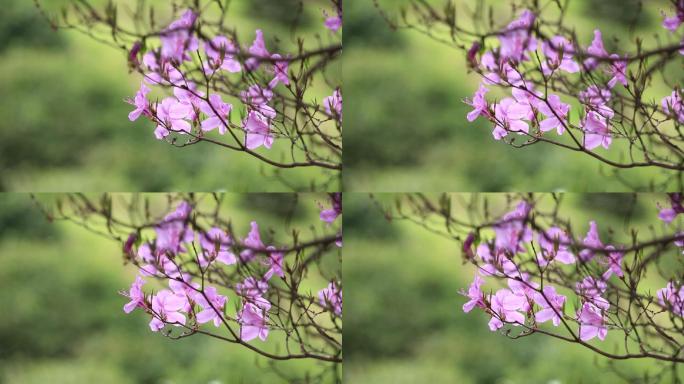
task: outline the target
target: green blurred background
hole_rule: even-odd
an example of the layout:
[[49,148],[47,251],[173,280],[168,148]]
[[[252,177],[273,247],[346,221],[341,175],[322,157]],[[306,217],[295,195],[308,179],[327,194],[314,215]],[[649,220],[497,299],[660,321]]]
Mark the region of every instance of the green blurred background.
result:
[[[610,168],[585,155],[543,144],[517,149],[492,139],[490,123],[483,118],[469,124],[465,118],[471,108],[461,101],[473,95],[479,83],[479,75],[467,72],[463,52],[446,46],[412,30],[392,31],[381,17],[372,0],[350,0],[345,3],[344,58],[343,74],[345,85],[347,128],[345,132],[344,175],[345,190],[386,192],[403,191],[546,191],[563,190],[575,192],[588,191],[629,191],[633,189],[613,175]],[[635,35],[643,37],[646,47],[655,43],[654,34],[659,33],[662,39],[676,44],[676,37],[661,27],[660,9],[670,11],[669,1],[609,0],[570,0],[567,24],[577,29],[582,45],[589,45],[595,28],[601,28],[608,51],[617,47],[612,37],[619,36],[621,49],[631,49],[629,27],[636,19]],[[630,184],[645,188],[652,182],[662,182],[665,175],[660,170],[640,170],[621,171],[620,176]],[[486,0],[503,24],[511,19],[510,0]],[[380,6],[390,18],[396,18],[399,10],[408,0],[378,0]],[[658,101],[672,91],[656,83],[646,98]],[[682,77],[681,63],[676,62],[667,70],[673,79]],[[599,153],[618,160],[619,146],[615,140],[611,151],[600,149]],[[477,0],[455,0],[458,10],[473,8]],[[428,0],[439,8],[445,0]],[[577,106],[573,106],[573,118],[577,118]],[[639,3],[643,3],[643,12],[638,13]]]
[[[378,204],[389,208],[399,194],[377,194],[373,198],[363,194],[345,194],[345,244],[343,269],[345,289],[344,373],[348,383],[372,383],[547,384],[624,383],[607,366],[607,361],[585,348],[539,335],[513,340],[488,329],[489,316],[477,309],[467,314],[462,312],[462,306],[467,300],[458,293],[473,281],[474,268],[461,262],[460,244],[446,239],[407,221],[387,222]],[[644,240],[650,237],[650,224],[661,234],[664,228],[657,218],[658,210],[654,202],[667,202],[665,195],[640,195],[636,202],[631,194],[566,194],[560,213],[561,217],[570,219],[577,236],[584,236],[591,218],[597,221],[602,241],[609,243],[611,228],[614,241],[629,242],[630,236],[626,228],[637,228]],[[638,375],[655,372],[649,362],[630,360],[615,364],[623,374]],[[479,198],[488,198],[492,215],[504,212],[505,195],[490,194]],[[651,272],[641,287],[652,292],[665,286],[666,282]],[[621,344],[619,333],[610,332],[604,346]],[[680,277],[683,271],[665,266],[664,270]],[[455,208],[455,217],[464,217],[461,210]],[[551,204],[550,196],[545,196],[545,204]],[[461,195],[458,199],[469,200],[468,195]],[[672,378],[664,378],[662,383],[670,383]]]
[[[0,302],[3,308],[0,312],[0,384],[76,384],[87,383],[110,384],[145,383],[269,383],[282,381],[269,366],[269,362],[245,348],[198,335],[174,342],[148,329],[149,317],[138,310],[126,315],[121,308],[128,301],[117,292],[128,289],[136,274],[134,267],[123,265],[121,244],[91,233],[76,225],[64,222],[49,223],[27,195],[5,193],[0,196]],[[225,196],[225,209],[237,233],[247,235],[250,220],[258,220],[264,240],[270,238],[268,230],[274,230],[275,241],[285,241],[291,228],[299,228],[307,239],[311,236],[309,226],[322,227],[318,218],[318,204],[327,204],[326,195],[292,195],[266,194],[232,195]],[[309,361],[288,361],[274,363],[284,374],[302,377],[307,372],[318,373],[320,364]],[[314,294],[328,283],[313,272],[300,288]],[[278,332],[273,332],[266,343],[259,340],[252,342],[270,351],[281,336]],[[165,195],[151,196],[153,213],[166,200]],[[46,204],[54,200],[55,196],[38,195],[38,199]],[[226,305],[231,312],[238,302],[232,298]],[[160,289],[157,283],[148,281],[147,289]]]
[[[226,150],[214,145],[203,143],[180,149],[154,139],[152,123],[142,118],[132,124],[127,117],[132,108],[123,99],[134,95],[140,84],[140,76],[128,73],[125,53],[95,41],[75,31],[61,30],[54,33],[29,0],[3,0],[0,15],[0,88],[2,92],[0,132],[0,191],[236,191],[292,191],[291,184],[298,189],[308,189],[312,179],[319,184],[330,177],[329,173],[313,169],[282,170],[277,178],[272,169],[249,155]],[[244,40],[251,42],[256,28],[263,28],[269,47],[276,36],[281,36],[281,46],[291,45],[289,34],[299,0],[259,0],[255,1],[233,1],[230,20]],[[298,19],[311,42],[315,33],[324,33],[322,9],[325,1],[315,0]],[[171,1],[155,0],[145,2],[156,6],[159,25],[171,21]],[[71,0],[40,1],[46,10],[53,13]],[[135,0],[117,0],[122,21]],[[331,91],[317,83],[312,91],[319,101]],[[340,68],[333,66],[328,75],[333,83]],[[272,156],[285,148],[285,144],[267,153]],[[93,0],[92,4],[102,8],[106,0]],[[329,188],[337,190],[341,187],[335,181]]]

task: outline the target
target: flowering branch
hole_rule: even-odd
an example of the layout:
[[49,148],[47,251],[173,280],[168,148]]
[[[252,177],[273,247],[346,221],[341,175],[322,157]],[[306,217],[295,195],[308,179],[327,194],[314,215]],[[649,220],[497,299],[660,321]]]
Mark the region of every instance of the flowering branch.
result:
[[[312,167],[325,170],[331,181],[315,181],[324,185],[339,178],[342,167],[342,97],[338,79],[332,80],[330,76],[341,53],[341,0],[331,0],[329,9],[322,9],[321,32],[296,35],[291,38],[296,51],[275,53],[269,50],[269,43],[261,30],[256,30],[252,45],[242,44],[235,28],[226,22],[229,15],[230,1],[200,1],[188,0],[172,2],[172,12],[181,16],[164,26],[159,26],[155,8],[139,0],[134,8],[121,10],[112,0],[101,11],[86,0],[73,1],[57,18],[44,11],[39,0],[35,0],[37,6],[54,27],[75,30],[126,53],[130,70],[141,75],[142,81],[136,96],[127,100],[135,109],[128,115],[131,122],[142,116],[155,124],[154,136],[175,146],[183,147],[205,142],[248,155],[275,168],[291,168]],[[330,88],[329,95],[319,102],[315,95],[322,88]],[[162,99],[149,97],[153,92]]]
[[[492,198],[486,197],[444,194],[437,198],[417,194],[400,197],[394,210],[385,213],[392,220],[408,220],[460,244],[463,263],[473,267],[473,283],[460,293],[467,299],[462,311],[470,312],[477,307],[490,317],[489,328],[514,339],[540,334],[578,345],[613,360],[646,359],[661,362],[664,370],[676,370],[676,364],[684,362],[684,290],[682,275],[684,268],[684,236],[679,215],[684,213],[682,194],[673,194],[660,198],[658,220],[662,221],[662,232],[654,225],[648,225],[650,235],[644,238],[637,227],[631,228],[622,236],[611,230],[605,231],[611,238],[607,242],[599,232],[599,223],[591,220],[587,234],[576,234],[576,229],[562,213],[563,195],[500,195]],[[499,214],[491,213],[491,206],[502,206],[507,212]],[[660,287],[654,292],[650,290],[652,286]]]
[[[68,221],[121,243],[125,263],[135,266],[139,273],[129,290],[120,292],[128,300],[123,309],[127,314],[137,310],[148,315],[150,329],[172,339],[180,339],[199,334],[244,347],[272,361],[308,359],[322,362],[320,379],[331,375],[338,382],[342,357],[342,297],[340,248],[342,244],[341,227],[341,195],[330,194],[328,203],[321,204],[320,226],[311,225],[313,236],[306,236],[293,228],[290,242],[275,241],[273,232],[268,242],[262,237],[263,231],[254,220],[245,237],[234,231],[231,220],[224,217],[225,207],[222,195],[167,195],[163,216],[156,214],[160,198],[104,194],[97,200],[81,194],[65,195],[48,204],[34,198],[49,219]],[[159,282],[159,289],[142,289],[151,281]],[[319,285],[318,294],[311,294],[309,288]]]
[[[493,138],[517,148],[545,142],[567,150],[584,153],[615,169],[644,168],[663,170],[668,178],[662,185],[682,185],[681,172],[684,168],[684,134],[681,127],[684,122],[684,111],[679,84],[673,82],[668,73],[668,65],[678,62],[684,52],[684,42],[666,43],[684,20],[684,1],[672,0],[675,16],[664,16],[663,26],[666,30],[656,46],[647,48],[642,38],[635,37],[632,52],[610,52],[605,48],[601,29],[596,29],[591,43],[587,46],[581,43],[574,29],[566,23],[568,2],[554,1],[510,1],[512,13],[518,17],[504,25],[498,25],[499,9],[487,8],[482,0],[476,1],[471,11],[466,5],[447,0],[441,8],[426,0],[412,0],[407,8],[401,10],[401,20],[391,19],[385,11],[380,10],[392,27],[415,30],[463,52],[468,69],[478,74],[482,82],[473,97],[463,101],[474,108],[466,117],[471,122],[481,116],[493,124]],[[672,90],[669,95],[662,95],[659,102],[651,100],[651,96],[658,87],[666,87]],[[485,96],[494,88],[507,96],[495,101]]]

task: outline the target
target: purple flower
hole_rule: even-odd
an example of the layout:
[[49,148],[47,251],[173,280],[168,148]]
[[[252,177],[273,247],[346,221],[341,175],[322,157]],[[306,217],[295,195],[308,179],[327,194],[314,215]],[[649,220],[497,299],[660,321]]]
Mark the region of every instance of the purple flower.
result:
[[541,307],[539,311],[535,313],[535,320],[539,323],[543,323],[551,319],[554,326],[558,326],[561,321],[561,316],[563,313],[563,304],[565,303],[566,297],[557,293],[554,287],[546,284],[543,289],[543,296],[540,292],[535,292],[534,299],[535,303]]
[[584,249],[580,251],[579,256],[581,260],[585,262],[589,261],[594,258],[596,250],[603,248],[603,244],[600,239],[598,231],[596,222],[594,221],[589,222],[590,228],[586,236],[583,240],[583,244],[591,249]]
[[229,265],[235,264],[237,261],[235,255],[231,252],[229,247],[232,243],[232,240],[226,232],[217,227],[213,227],[200,236],[200,244],[202,248],[202,257],[200,257],[200,266],[205,267],[209,264],[209,260],[216,260],[224,264]]
[[263,88],[256,84],[249,87],[246,91],[241,91],[240,96],[241,100],[245,103],[252,107],[254,107],[266,104],[272,99],[273,95],[273,91],[268,88]]
[[331,193],[329,196],[331,204],[331,208],[327,209],[321,209],[320,215],[320,220],[330,224],[336,220],[338,216],[342,214],[342,198],[341,193]]
[[592,109],[596,109],[606,104],[611,98],[611,93],[610,89],[600,88],[595,85],[591,85],[584,91],[580,91],[579,96],[579,100],[584,104],[592,108]]
[[181,17],[170,24],[160,35],[160,40],[162,45],[161,50],[161,56],[166,59],[172,59],[180,62],[190,60],[190,56],[186,54],[186,51],[194,51],[198,49],[199,43],[196,37],[191,34],[190,30],[193,26],[198,16],[191,10],[186,10]]
[[197,304],[203,309],[196,316],[197,322],[201,324],[212,321],[217,328],[222,324],[222,311],[228,298],[217,293],[216,287],[207,287],[204,291],[204,295],[200,294],[196,295]]
[[134,121],[138,119],[141,114],[143,114],[147,116],[151,115],[149,107],[149,102],[145,96],[150,92],[150,89],[141,82],[140,90],[136,94],[134,100],[127,99],[127,102],[135,106],[135,109],[129,113],[128,117],[130,121]]
[[548,76],[552,71],[553,69],[558,68],[570,73],[575,73],[580,70],[580,66],[573,58],[574,49],[571,43],[563,36],[554,36],[548,41],[544,41],[542,44],[542,51],[546,57],[546,61],[542,63],[543,70],[544,74]]
[[510,290],[505,288],[497,291],[490,299],[490,308],[493,314],[493,315],[489,323],[490,330],[495,331],[503,326],[503,322],[514,323],[514,325],[525,324],[525,316],[518,311],[523,308],[527,301],[526,297],[517,295]]
[[608,57],[608,54],[604,47],[601,31],[597,29],[594,32],[594,37],[591,44],[587,49],[587,53],[592,57],[590,57],[584,61],[584,65],[588,70],[592,70],[597,67],[599,63],[598,59]]
[[664,97],[661,102],[662,107],[666,115],[670,117],[674,118],[680,123],[684,123],[684,106],[681,98],[677,90],[673,90],[670,96]]
[[489,90],[481,83],[478,89],[474,95],[472,101],[466,99],[465,103],[472,106],[474,109],[467,114],[467,120],[471,122],[474,121],[477,117],[482,116],[487,117],[489,114],[487,101],[485,95]]
[[274,141],[274,137],[270,129],[269,119],[257,111],[250,111],[243,124],[246,133],[245,140],[245,145],[247,149],[252,150],[262,146],[269,149],[272,147]]
[[662,23],[662,26],[667,29],[671,32],[675,32],[684,21],[684,1],[680,0],[676,5],[676,11],[674,15],[669,17],[661,10],[661,14],[664,19]]
[[164,327],[164,323],[176,323],[185,324],[185,316],[179,312],[183,308],[187,305],[187,298],[176,294],[169,290],[162,290],[152,297],[152,310],[155,314],[149,325],[151,330],[155,332],[159,331]]
[[331,96],[328,96],[323,99],[323,105],[328,115],[332,117],[337,117],[342,122],[342,106],[343,108],[342,100],[342,96],[340,90],[336,89]]
[[[624,86],[627,87],[628,84],[626,76],[626,72],[628,64],[626,60],[613,60],[607,72],[614,76],[609,80],[608,85],[609,88],[613,88],[619,81]],[[616,59],[620,59],[619,55],[615,54],[611,54],[609,58]]]
[[522,120],[529,115],[529,106],[519,103],[512,98],[505,98],[495,105],[495,117],[497,121],[497,125],[493,133],[495,140],[499,140],[506,136],[510,132],[529,133],[529,127],[527,122]]
[[200,108],[203,113],[207,115],[207,119],[203,120],[201,124],[202,131],[210,131],[218,127],[220,134],[225,134],[227,131],[227,122],[228,116],[232,108],[232,105],[228,103],[224,103],[220,95],[218,94],[210,94],[208,102],[203,102],[200,104]]
[[140,276],[136,276],[135,280],[132,284],[127,295],[126,296],[131,300],[123,307],[124,313],[129,313],[138,307],[144,308],[146,305],[144,292],[142,290],[142,286],[146,283]]
[[328,14],[324,9],[323,14],[325,18],[326,18],[324,24],[326,28],[333,32],[337,32],[342,26],[342,15],[338,12],[336,12],[336,15],[332,16],[328,15]]
[[669,224],[675,219],[677,215],[684,213],[684,207],[683,203],[684,197],[681,193],[670,193],[668,195],[670,202],[670,208],[661,208],[658,217],[663,221]]
[[612,142],[609,126],[609,119],[613,117],[612,110],[609,116],[604,116],[598,112],[594,111],[589,111],[586,116],[582,129],[584,130],[584,145],[587,150],[592,150],[600,146],[603,147],[608,150]]
[[266,48],[264,40],[263,33],[260,29],[255,30],[256,37],[249,49],[249,52],[252,57],[248,58],[245,63],[246,68],[250,71],[256,70],[259,66],[262,59],[269,58],[270,54]]
[[505,214],[499,222],[493,228],[496,234],[495,243],[496,249],[503,250],[513,253],[517,253],[524,250],[523,244],[532,240],[533,232],[526,226],[525,222],[531,209],[530,205],[525,201],[521,201],[514,210]]
[[251,276],[246,278],[243,282],[235,285],[235,291],[241,296],[249,300],[252,300],[261,297],[266,293],[268,289],[268,285],[267,281],[263,280],[259,280]]
[[605,324],[605,318],[604,311],[608,307],[600,307],[591,303],[584,303],[578,314],[580,339],[585,342],[597,337],[601,340],[604,340],[607,334],[607,328]]
[[466,313],[470,312],[476,306],[481,308],[485,308],[485,303],[483,298],[483,294],[481,290],[481,285],[485,282],[479,275],[475,275],[474,279],[468,289],[467,293],[461,292],[470,299],[463,306],[463,311]]
[[606,301],[600,296],[607,290],[607,285],[605,281],[601,279],[598,280],[591,276],[587,276],[580,282],[576,284],[576,291],[583,299],[588,300],[599,299],[596,301],[602,302]]
[[684,317],[684,286],[680,285],[678,289],[672,281],[667,284],[665,288],[658,290],[657,295],[660,305],[664,308],[668,309],[673,312],[673,313]]
[[267,312],[270,308],[270,303],[262,298],[256,303],[250,302],[246,302],[238,314],[237,319],[241,325],[240,334],[240,339],[246,342],[250,341],[258,337],[264,342],[267,338],[269,333],[269,329],[266,321],[267,317]]
[[324,307],[332,310],[334,314],[338,316],[342,316],[342,291],[333,280],[327,287],[323,289],[318,292],[319,304]]
[[208,69],[207,73],[212,73],[218,69],[222,69],[232,73],[241,72],[241,65],[234,57],[234,53],[236,53],[236,49],[232,42],[227,37],[219,35],[212,39],[204,45],[205,51],[208,58]]
[[519,18],[511,22],[504,31],[499,34],[500,48],[500,57],[512,60],[517,62],[527,60],[526,51],[536,49],[536,40],[530,34],[530,30],[534,23],[536,16],[530,10],[524,10]]
[[269,84],[269,88],[272,89],[276,87],[280,82],[286,85],[290,84],[288,71],[289,67],[289,63],[286,59],[278,60],[282,58],[280,54],[275,54],[271,57],[276,60],[273,65],[274,77]]
[[546,116],[546,118],[539,123],[540,131],[545,132],[555,129],[560,136],[565,132],[565,122],[571,105],[560,102],[560,96],[554,95],[550,95],[547,100],[547,103],[543,102],[538,103],[537,108],[540,112]]
[[269,280],[274,274],[282,278],[284,278],[283,264],[284,252],[276,252],[276,247],[270,246],[266,248],[271,251],[268,256],[268,264],[271,266],[264,276],[264,279]]
[[624,275],[621,267],[624,253],[617,250],[611,245],[606,246],[606,250],[615,250],[615,251],[607,253],[606,257],[607,261],[608,269],[602,276],[603,281],[609,278],[614,274],[620,277]]
[[155,131],[155,135],[157,139],[161,139],[169,134],[169,129],[175,132],[191,132],[191,126],[187,121],[183,120],[188,117],[192,111],[192,107],[186,104],[179,102],[176,98],[170,97],[166,97],[157,107],[157,115],[158,125]]
[[543,233],[538,233],[538,241],[541,248],[537,255],[537,261],[540,266],[544,267],[554,260],[566,265],[575,263],[575,258],[571,251],[567,248],[570,240],[569,236],[561,229],[557,227],[552,227]]

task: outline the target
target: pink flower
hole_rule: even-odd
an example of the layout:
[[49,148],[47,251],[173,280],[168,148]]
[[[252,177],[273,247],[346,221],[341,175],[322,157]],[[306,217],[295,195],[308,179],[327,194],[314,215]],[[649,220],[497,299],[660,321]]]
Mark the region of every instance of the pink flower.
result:
[[488,104],[485,95],[489,90],[481,83],[478,89],[474,95],[472,101],[466,99],[464,103],[471,105],[474,109],[467,114],[467,120],[471,122],[475,120],[478,116],[483,116],[487,117],[489,113],[488,108]]
[[485,282],[479,275],[475,275],[474,279],[468,289],[467,293],[461,293],[471,299],[463,305],[463,311],[466,313],[470,312],[476,306],[481,308],[485,308],[485,304],[483,298],[483,294],[481,290],[481,285]]
[[541,248],[537,255],[537,261],[540,266],[544,267],[554,260],[566,265],[575,263],[575,258],[571,251],[567,248],[570,241],[569,236],[561,229],[557,227],[551,227],[544,233],[538,233],[538,241]]
[[546,57],[546,61],[542,63],[543,70],[544,74],[548,76],[552,71],[553,69],[558,68],[570,73],[575,73],[580,70],[580,66],[573,58],[574,49],[571,43],[563,36],[554,36],[548,41],[544,41],[542,44],[542,51]]
[[485,52],[481,58],[481,63],[484,69],[489,72],[483,75],[483,83],[488,85],[495,84],[505,84],[509,83],[513,85],[518,86],[523,83],[520,73],[513,68],[507,60],[500,58],[498,59],[503,62],[499,63],[492,52]]
[[162,44],[161,53],[163,58],[175,60],[180,62],[191,59],[185,52],[197,50],[199,44],[197,38],[192,35],[190,31],[194,24],[198,16],[191,10],[188,10],[177,20],[171,23],[160,35],[160,39]]
[[166,97],[157,107],[157,112],[156,117],[159,123],[155,131],[155,135],[157,139],[161,139],[169,134],[169,130],[176,132],[191,132],[191,126],[187,121],[183,120],[188,117],[192,111],[192,107],[186,104],[179,102],[176,98],[170,97]]
[[584,145],[587,150],[591,150],[601,146],[608,150],[612,142],[609,126],[608,127],[609,120],[612,116],[612,110],[609,117],[602,116],[599,112],[593,111],[589,111],[586,116],[583,127],[584,133]]
[[208,231],[200,236],[200,243],[202,250],[201,256],[199,260],[202,267],[206,267],[208,265],[210,260],[216,260],[226,265],[231,265],[237,262],[235,255],[230,250],[229,246],[232,244],[232,240],[226,232],[217,227],[213,227]]
[[342,96],[340,90],[336,89],[331,96],[328,96],[323,99],[323,105],[328,115],[332,117],[337,117],[342,122]]
[[602,39],[602,35],[600,30],[596,29],[594,32],[594,37],[591,45],[587,49],[587,53],[592,57],[590,57],[584,61],[584,65],[588,70],[592,70],[598,66],[599,62],[598,58],[603,58],[608,57],[608,54],[604,47]]
[[276,60],[273,65],[273,69],[275,77],[269,83],[269,88],[272,89],[276,87],[280,82],[286,85],[290,84],[288,71],[289,67],[289,63],[286,59],[278,60],[282,58],[279,54],[275,54],[271,57]]
[[673,282],[669,282],[665,288],[658,290],[657,295],[660,305],[664,308],[668,309],[673,312],[673,313],[684,317],[684,286],[680,285],[678,289]]
[[[613,252],[608,252],[606,258],[609,269],[602,275],[602,279],[606,280],[614,274],[620,277],[624,275],[621,267],[624,253],[617,250]],[[609,245],[605,248],[608,250],[615,250],[615,246]]]
[[248,150],[252,150],[262,146],[269,149],[272,147],[274,141],[274,137],[270,129],[269,119],[265,117],[260,113],[255,111],[250,111],[244,122],[244,129],[246,133],[245,144]]
[[256,70],[259,66],[262,59],[269,58],[270,54],[266,48],[264,40],[263,33],[259,28],[255,32],[256,36],[254,41],[250,48],[249,47],[249,52],[252,57],[248,58],[245,63],[246,68],[250,71]]
[[272,305],[265,299],[259,298],[254,302],[246,302],[238,314],[237,319],[240,324],[241,324],[240,335],[241,340],[247,342],[252,340],[257,337],[263,341],[267,339],[269,333],[269,329],[267,323],[268,311]]
[[274,274],[282,278],[286,277],[283,270],[283,264],[284,252],[276,252],[276,247],[270,246],[266,248],[271,251],[268,256],[268,264],[271,266],[264,276],[264,279],[269,280]]
[[605,324],[605,318],[604,311],[608,307],[600,307],[591,303],[584,303],[578,314],[578,319],[580,323],[579,334],[580,332],[580,339],[585,342],[597,337],[601,340],[604,340],[607,334],[607,328]]
[[603,244],[600,239],[598,231],[596,222],[591,220],[590,224],[590,228],[586,236],[583,240],[583,244],[591,249],[582,249],[579,254],[580,259],[585,262],[587,262],[594,258],[596,250],[603,248]]
[[546,132],[555,129],[559,135],[563,134],[565,130],[565,123],[567,115],[570,109],[570,105],[561,102],[559,96],[555,95],[550,95],[547,100],[547,103],[543,102],[538,103],[537,108],[539,111],[547,117],[539,123],[541,132]]
[[146,96],[151,90],[141,82],[140,90],[136,94],[134,100],[128,100],[128,103],[133,105],[136,107],[133,111],[129,113],[128,117],[130,121],[134,121],[138,119],[141,114],[148,116],[150,115],[149,103]]
[[244,262],[249,262],[254,258],[255,254],[255,250],[260,250],[266,248],[262,241],[260,237],[259,228],[258,224],[254,221],[252,221],[250,231],[247,237],[243,240],[243,244],[247,249],[243,250],[240,255],[240,259]]
[[524,296],[517,295],[508,289],[503,288],[497,291],[490,299],[490,308],[493,313],[493,315],[489,323],[490,330],[495,331],[503,326],[503,322],[514,323],[514,325],[525,324],[525,317],[522,313],[518,312],[526,304],[527,300]]
[[204,291],[204,295],[200,294],[195,295],[197,303],[202,309],[196,316],[197,322],[200,324],[206,323],[212,321],[217,328],[222,324],[222,311],[228,298],[217,293],[216,287],[207,287]]
[[218,94],[210,94],[208,102],[204,102],[200,104],[200,108],[203,113],[207,115],[207,119],[203,120],[201,124],[202,131],[210,131],[218,127],[220,134],[225,134],[227,131],[227,122],[228,116],[232,109],[232,105],[228,103],[224,103],[220,95]]
[[235,289],[238,294],[249,300],[253,300],[257,298],[261,297],[267,292],[268,288],[268,283],[264,280],[259,280],[251,276],[246,278],[243,282],[235,285]]
[[327,209],[322,209],[319,216],[321,220],[329,224],[335,221],[340,214],[342,214],[342,197],[341,193],[331,193],[329,198],[331,203],[331,208]]
[[499,222],[493,228],[496,234],[495,243],[496,249],[508,251],[512,253],[517,253],[524,250],[524,243],[531,241],[533,234],[531,230],[527,227],[525,222],[531,209],[530,205],[525,201],[521,201],[514,210],[505,214]]
[[337,32],[342,26],[342,15],[338,12],[336,12],[336,15],[332,16],[328,15],[326,11],[324,9],[323,14],[325,18],[326,18],[324,24],[326,28],[333,32]]
[[127,296],[130,300],[123,308],[125,313],[129,313],[138,307],[144,308],[146,306],[144,293],[142,290],[142,286],[146,283],[140,276],[136,276],[136,279],[133,283],[130,288]]
[[204,72],[211,73],[218,69],[222,69],[232,73],[241,72],[241,65],[234,57],[234,53],[236,53],[236,49],[232,42],[227,37],[219,35],[212,39],[204,45],[205,51],[208,58],[208,71]]
[[517,266],[507,256],[506,251],[496,248],[495,249],[495,255],[491,255],[491,244],[482,243],[477,247],[476,252],[477,256],[484,262],[479,271],[484,276],[490,276],[494,275],[501,276],[511,276],[517,272]]
[[267,103],[272,99],[273,95],[273,91],[268,88],[263,88],[256,84],[254,84],[245,91],[241,91],[240,96],[243,102],[253,107],[263,105]]
[[674,16],[669,17],[661,10],[661,14],[664,19],[662,23],[662,26],[667,29],[671,32],[675,32],[684,21],[684,1],[679,0],[676,6],[676,11]]
[[493,133],[495,140],[499,140],[504,137],[510,132],[529,133],[529,128],[528,123],[522,120],[529,114],[529,108],[527,105],[518,103],[512,98],[505,98],[495,105],[495,117],[497,121],[497,125]]
[[580,282],[576,284],[576,290],[579,295],[585,300],[591,301],[595,299],[599,302],[604,302],[605,300],[600,296],[607,290],[607,285],[605,281],[601,279],[598,280],[591,276],[587,276]]
[[600,88],[595,85],[591,85],[584,91],[580,91],[579,96],[579,100],[584,104],[595,109],[606,104],[611,98],[611,93],[610,89]]
[[665,114],[672,118],[676,118],[677,122],[684,123],[684,106],[681,98],[677,90],[673,90],[670,96],[666,96],[666,97],[662,99],[661,104]]
[[187,305],[187,298],[175,294],[169,290],[162,290],[152,297],[152,310],[155,314],[149,325],[151,330],[155,332],[159,331],[164,327],[164,323],[174,323],[185,324],[185,316],[179,312],[179,311]]
[[670,207],[666,208],[661,207],[658,215],[659,219],[669,224],[675,219],[677,215],[684,213],[684,205],[682,204],[684,197],[681,193],[670,193],[668,195],[670,202]]
[[[608,83],[608,87],[612,88],[619,82],[625,86],[626,88],[628,84],[626,76],[627,64],[628,64],[626,60],[614,60],[607,71],[614,76],[610,79]],[[611,54],[609,58],[615,59],[619,59],[619,55],[615,54]]]
[[499,34],[500,48],[500,53],[501,57],[518,62],[519,61],[527,60],[526,51],[536,49],[536,40],[530,35],[530,31],[534,23],[536,16],[530,10],[524,10],[519,18],[511,22],[504,31]]
[[535,320],[539,323],[543,323],[551,319],[554,326],[558,326],[561,321],[561,316],[563,313],[563,304],[565,303],[566,297],[557,293],[554,287],[546,284],[543,289],[543,296],[540,292],[535,292],[534,299],[535,303],[541,307],[541,310],[535,313]]
[[334,314],[338,316],[342,316],[342,291],[333,280],[327,287],[323,289],[318,292],[319,304],[325,308],[331,309]]

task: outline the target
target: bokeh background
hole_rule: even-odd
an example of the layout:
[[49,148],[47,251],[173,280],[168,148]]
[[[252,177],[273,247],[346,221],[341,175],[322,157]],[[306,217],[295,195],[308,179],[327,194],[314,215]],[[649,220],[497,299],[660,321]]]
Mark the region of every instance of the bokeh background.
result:
[[[6,194],[0,195],[0,302],[3,308],[0,312],[0,384],[71,384],[88,383],[111,384],[146,383],[264,383],[283,382],[266,361],[245,348],[199,335],[174,341],[148,329],[149,317],[139,310],[126,315],[122,309],[127,300],[118,291],[127,290],[137,273],[132,265],[124,266],[120,244],[67,222],[49,223],[27,194]],[[310,225],[321,226],[318,216],[319,205],[327,202],[325,195],[240,194],[227,194],[225,198],[225,217],[231,218],[235,231],[246,235],[251,220],[257,220],[265,240],[272,229],[275,241],[286,241],[289,231],[294,228],[300,229],[303,235],[310,236]],[[318,373],[319,363],[308,361],[286,361],[274,365],[285,374],[303,377],[306,372]],[[312,272],[303,282],[302,288],[314,294],[328,283]],[[150,196],[152,213],[164,206],[165,195]],[[267,349],[273,347],[279,333],[273,333],[267,342],[252,341]],[[48,205],[58,197],[52,195],[37,195],[38,201]],[[156,282],[148,282],[147,288],[161,288]],[[227,304],[229,311],[238,303],[232,299]],[[114,195],[114,203],[119,199],[128,196]]]
[[[461,307],[467,300],[458,293],[472,282],[474,271],[472,266],[462,264],[460,244],[435,234],[407,221],[387,221],[383,210],[390,209],[401,194],[345,194],[345,245],[343,270],[345,285],[344,373],[348,383],[390,383],[529,384],[623,383],[607,365],[607,361],[583,347],[536,335],[517,340],[512,340],[488,329],[489,316],[476,309],[466,315]],[[559,215],[569,219],[576,233],[583,236],[588,229],[589,220],[596,220],[603,241],[630,242],[629,228],[636,228],[644,239],[650,237],[649,225],[664,234],[664,225],[657,218],[658,210],[655,202],[667,202],[665,195],[639,195],[637,201],[632,194],[566,194]],[[655,372],[649,362],[631,360],[615,363],[621,373],[636,376]],[[488,199],[492,215],[505,212],[503,194],[479,195],[480,199]],[[641,284],[652,292],[665,286],[666,282],[652,273]],[[458,200],[468,201],[471,197],[465,194],[454,198],[454,216],[459,217]],[[621,343],[620,337],[610,333],[604,344]],[[542,204],[551,204],[550,196],[545,196]],[[683,271],[670,270],[674,275]],[[673,382],[666,377],[664,383]]]
[[[0,18],[0,89],[3,95],[0,106],[0,191],[204,191],[223,190],[235,192],[250,191],[292,191],[290,185],[306,190],[312,180],[327,181],[330,175],[315,169],[282,170],[276,177],[273,170],[250,156],[222,149],[218,146],[202,143],[180,149],[154,138],[154,124],[142,118],[132,124],[127,117],[132,108],[123,100],[134,95],[140,84],[140,75],[128,73],[125,53],[95,41],[75,31],[64,30],[52,31],[47,21],[42,18],[30,0],[3,0]],[[281,37],[281,46],[291,45],[290,30],[297,13],[292,11],[299,4],[298,0],[231,1],[231,22],[245,41],[251,42],[256,28],[263,28],[269,47],[276,36]],[[314,39],[314,33],[325,33],[322,10],[329,8],[325,0],[314,0],[297,19],[302,32]],[[145,3],[155,5],[160,25],[171,21],[171,1],[153,0]],[[72,0],[40,1],[46,11],[53,13]],[[128,10],[136,0],[116,0],[121,20],[125,19]],[[314,89],[317,98],[322,99],[331,90]],[[328,75],[333,82],[340,74],[338,69],[332,69]],[[107,0],[93,0],[92,4],[102,8]],[[331,190],[339,190],[337,181],[330,186]]]
[[[461,101],[470,98],[478,87],[479,75],[467,72],[463,52],[435,41],[413,30],[391,30],[371,0],[350,0],[345,3],[344,57],[343,76],[345,80],[346,120],[344,163],[345,167],[344,182],[346,190],[387,192],[394,191],[547,191],[564,190],[572,192],[589,191],[632,191],[632,185],[647,189],[651,181],[662,182],[666,175],[657,170],[622,170],[617,178],[610,168],[585,155],[543,144],[517,149],[492,139],[490,123],[483,118],[469,124],[464,116],[472,109]],[[583,46],[590,44],[595,28],[601,28],[607,49],[630,49],[630,41],[635,35],[643,38],[646,46],[655,44],[654,34],[661,34],[661,40],[676,43],[675,37],[661,27],[660,9],[670,11],[669,1],[609,0],[570,0],[566,24],[575,28]],[[499,24],[506,24],[511,18],[511,4],[522,2],[505,0],[484,0],[500,18]],[[408,0],[378,0],[378,4],[388,17],[396,19],[398,10],[407,4]],[[672,91],[656,83],[648,95],[657,102]],[[473,7],[478,0],[456,0],[457,11]],[[618,146],[615,141],[610,151],[601,149],[600,153],[617,160]],[[667,70],[674,78],[680,78],[683,72],[678,62]],[[440,9],[445,0],[428,0]],[[619,44],[612,39],[616,36],[620,38]]]

